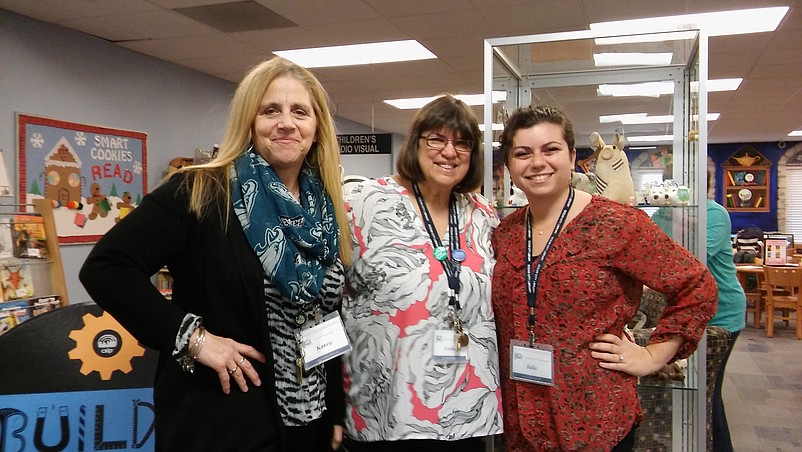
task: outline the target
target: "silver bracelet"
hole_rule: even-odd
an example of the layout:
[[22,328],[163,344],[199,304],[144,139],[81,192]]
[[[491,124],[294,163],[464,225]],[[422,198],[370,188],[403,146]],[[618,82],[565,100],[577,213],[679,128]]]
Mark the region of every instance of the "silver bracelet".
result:
[[185,372],[194,373],[195,366],[195,362],[200,353],[205,341],[206,329],[200,325],[198,328],[198,335],[193,343],[188,348],[187,352],[180,360],[181,367]]

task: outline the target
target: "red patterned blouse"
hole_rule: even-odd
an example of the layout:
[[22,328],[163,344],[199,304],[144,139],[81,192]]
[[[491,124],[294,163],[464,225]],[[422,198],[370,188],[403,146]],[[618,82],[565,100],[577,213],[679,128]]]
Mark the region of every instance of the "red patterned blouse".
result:
[[667,295],[668,304],[650,340],[658,343],[680,334],[684,342],[674,359],[685,358],[694,351],[707,323],[716,311],[717,286],[707,268],[689,252],[667,236],[640,210],[594,195],[592,202],[568,224],[554,241],[540,276],[536,306],[535,340],[554,346],[554,387],[510,380],[510,339],[528,339],[528,313],[525,276],[525,208],[520,209],[506,217],[493,235],[492,242],[497,258],[493,277],[492,298],[498,327],[506,442],[508,451],[583,450],[608,450],[622,440],[642,416],[636,389],[636,376],[601,368],[588,347],[597,335],[607,332],[620,336],[625,325],[637,312],[644,284]]

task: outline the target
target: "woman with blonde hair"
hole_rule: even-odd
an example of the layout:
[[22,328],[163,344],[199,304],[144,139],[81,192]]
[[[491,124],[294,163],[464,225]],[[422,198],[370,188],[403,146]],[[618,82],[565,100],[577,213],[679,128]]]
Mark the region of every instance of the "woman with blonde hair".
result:
[[[329,328],[337,323],[343,284],[343,265],[350,262],[351,249],[342,197],[338,146],[327,94],[311,72],[286,60],[275,58],[255,66],[241,81],[232,99],[226,131],[218,155],[206,164],[184,167],[169,177],[97,243],[80,271],[80,279],[93,299],[144,344],[161,352],[154,384],[157,450],[331,450],[340,447],[344,406],[340,357],[345,331]],[[165,265],[174,279],[172,302],[165,299],[151,283],[150,277]],[[306,342],[323,347],[331,341],[336,347],[314,360]],[[324,344],[314,338],[323,329],[330,331]]]

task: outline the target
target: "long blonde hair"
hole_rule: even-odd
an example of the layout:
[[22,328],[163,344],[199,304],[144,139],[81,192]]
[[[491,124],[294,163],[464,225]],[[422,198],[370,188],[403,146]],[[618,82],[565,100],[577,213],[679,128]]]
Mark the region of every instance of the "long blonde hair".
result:
[[199,218],[203,216],[212,202],[222,193],[228,206],[231,201],[229,165],[245,152],[252,139],[253,124],[260,104],[269,85],[278,77],[289,76],[303,83],[311,94],[315,116],[317,120],[316,143],[306,157],[306,161],[318,175],[333,203],[335,216],[339,227],[340,245],[339,255],[345,265],[350,264],[352,253],[349,225],[344,206],[340,165],[340,154],[333,117],[330,111],[330,100],[325,90],[315,76],[308,70],[283,58],[275,57],[257,65],[249,71],[238,86],[230,104],[226,130],[217,155],[212,161],[199,165],[184,167],[180,171],[191,172],[194,177],[188,178],[190,194],[190,210]]

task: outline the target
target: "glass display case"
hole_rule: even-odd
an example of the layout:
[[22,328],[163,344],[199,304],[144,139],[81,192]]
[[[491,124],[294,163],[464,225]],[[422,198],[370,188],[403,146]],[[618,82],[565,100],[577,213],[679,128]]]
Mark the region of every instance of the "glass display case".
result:
[[[623,34],[589,30],[572,32],[489,39],[485,41],[484,53],[485,129],[485,149],[493,152],[486,152],[484,193],[491,197],[501,216],[518,207],[506,170],[497,151],[497,141],[503,128],[503,121],[516,107],[543,104],[557,106],[566,113],[574,125],[577,147],[589,148],[589,138],[595,131],[609,143],[617,132],[626,136],[627,148],[652,146],[670,150],[674,158],[665,161],[667,174],[679,185],[687,188],[687,199],[681,203],[663,206],[641,206],[672,238],[705,262],[707,135],[707,37],[702,30],[657,30],[640,34]],[[653,450],[697,451],[706,450],[706,336],[688,362],[688,370],[684,381],[665,386],[671,418],[668,435],[659,439],[665,443],[654,444]],[[492,103],[500,91],[506,93],[505,103]],[[644,179],[634,166],[631,170],[634,181]],[[642,378],[641,386],[653,384]],[[638,58],[627,63],[626,58]]]

